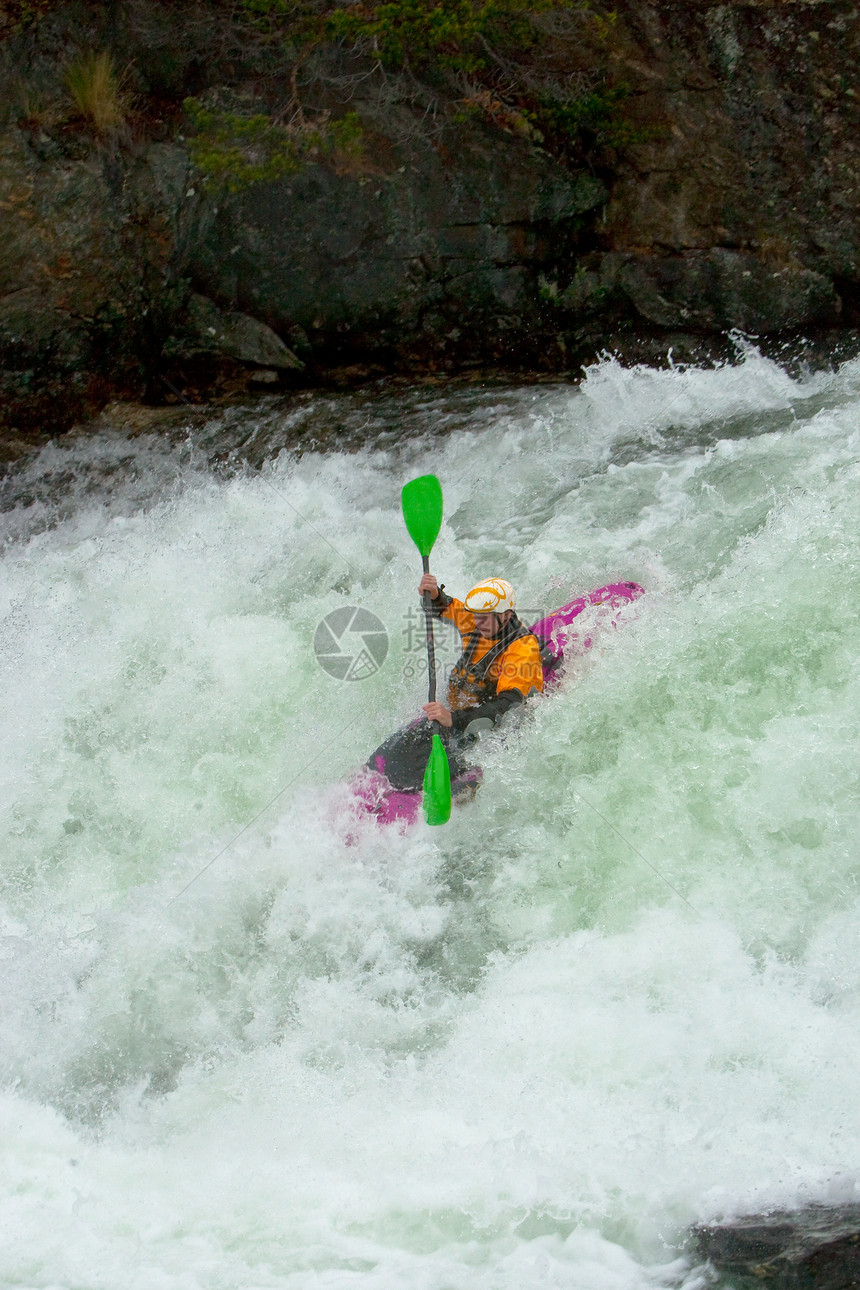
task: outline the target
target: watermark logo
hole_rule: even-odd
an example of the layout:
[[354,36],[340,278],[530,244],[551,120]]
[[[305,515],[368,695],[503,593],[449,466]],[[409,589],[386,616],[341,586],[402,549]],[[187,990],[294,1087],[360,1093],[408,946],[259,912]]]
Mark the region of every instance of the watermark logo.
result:
[[[321,667],[337,680],[356,681],[367,679],[380,670],[388,655],[391,642],[388,632],[380,619],[369,610],[349,605],[333,610],[317,625],[313,643],[314,653]],[[395,652],[402,659],[402,679],[409,681],[427,675],[427,621],[421,605],[409,607],[403,615],[399,638],[401,643]],[[460,635],[452,622],[435,619],[433,625],[434,651],[438,677],[444,676],[464,649]],[[542,619],[543,612],[534,616]],[[533,620],[530,614],[525,621]]]
[[355,681],[367,679],[379,670],[387,657],[389,646],[389,637],[384,625],[376,615],[365,609],[353,606],[345,606],[331,612],[318,624],[314,638],[314,653],[321,667],[337,680]]

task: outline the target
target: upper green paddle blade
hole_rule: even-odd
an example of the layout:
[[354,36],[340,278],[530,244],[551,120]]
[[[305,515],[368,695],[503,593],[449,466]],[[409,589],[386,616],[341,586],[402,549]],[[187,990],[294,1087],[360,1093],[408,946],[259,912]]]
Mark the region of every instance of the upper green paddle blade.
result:
[[433,734],[431,751],[425,772],[423,784],[423,808],[426,821],[430,825],[442,825],[449,820],[452,806],[450,777],[450,767],[446,751],[438,734]]
[[441,486],[436,475],[424,475],[409,482],[402,489],[401,495],[404,520],[409,533],[423,558],[429,556],[441,528],[443,509],[443,502]]

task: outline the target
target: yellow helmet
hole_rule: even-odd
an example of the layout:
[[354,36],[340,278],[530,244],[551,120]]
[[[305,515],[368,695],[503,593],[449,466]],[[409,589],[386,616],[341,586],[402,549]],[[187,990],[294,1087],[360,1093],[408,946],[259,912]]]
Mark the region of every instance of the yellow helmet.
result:
[[500,614],[514,609],[516,600],[514,590],[510,583],[502,579],[490,578],[474,586],[467,594],[464,602],[465,608],[474,614],[484,614],[491,613]]

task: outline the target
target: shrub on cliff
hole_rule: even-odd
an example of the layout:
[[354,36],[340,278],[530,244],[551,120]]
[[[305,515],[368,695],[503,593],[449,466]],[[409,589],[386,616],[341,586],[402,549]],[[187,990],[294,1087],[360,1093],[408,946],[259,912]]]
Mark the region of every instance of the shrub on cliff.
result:
[[185,101],[193,128],[192,155],[206,179],[235,189],[257,181],[275,179],[311,159],[353,155],[360,150],[361,122],[356,110],[338,120],[330,105],[332,92],[346,102],[356,93],[367,98],[375,85],[378,103],[408,103],[428,118],[456,121],[477,115],[493,128],[537,142],[566,163],[599,162],[600,151],[639,141],[626,120],[623,106],[630,90],[608,73],[613,17],[593,12],[588,0],[388,0],[331,5],[329,0],[241,0],[240,10],[231,9],[231,21],[245,25],[247,35],[271,60],[273,48],[280,46],[282,75],[289,77],[289,99],[264,113],[266,90],[245,108],[220,107],[204,96]]
[[198,99],[187,98],[184,105],[194,130],[190,143],[191,158],[207,186],[237,192],[253,183],[274,181],[298,170],[307,160],[332,159],[339,153],[342,157],[356,156],[361,147],[361,126],[354,111],[337,120],[330,120],[325,113],[312,122],[299,113],[289,124],[278,123],[266,114],[213,110]]

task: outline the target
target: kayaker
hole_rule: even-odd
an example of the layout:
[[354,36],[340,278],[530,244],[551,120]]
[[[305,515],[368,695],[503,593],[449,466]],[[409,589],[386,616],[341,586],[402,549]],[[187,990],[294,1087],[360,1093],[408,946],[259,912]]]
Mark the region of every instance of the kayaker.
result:
[[464,602],[446,595],[433,574],[427,573],[421,578],[419,593],[429,593],[434,612],[440,617],[452,621],[460,633],[464,650],[449,676],[448,707],[436,701],[423,706],[428,718],[446,728],[477,733],[492,726],[514,706],[543,689],[543,673],[538,640],[516,617],[514,588],[506,580],[493,578],[478,584],[469,591]]
[[448,705],[436,702],[423,705],[427,721],[414,723],[391,736],[368,760],[368,767],[385,775],[396,790],[413,791],[421,787],[434,731],[440,734],[448,754],[453,781],[469,772],[463,757],[480,732],[493,728],[509,711],[543,689],[543,671],[538,640],[519,620],[515,611],[515,594],[512,585],[503,579],[490,578],[470,589],[463,602],[446,594],[433,574],[424,574],[417,590],[429,593],[434,614],[453,623],[460,633],[463,649],[449,676]]

